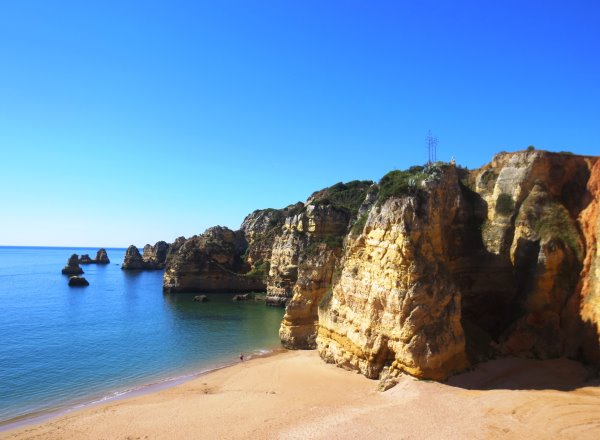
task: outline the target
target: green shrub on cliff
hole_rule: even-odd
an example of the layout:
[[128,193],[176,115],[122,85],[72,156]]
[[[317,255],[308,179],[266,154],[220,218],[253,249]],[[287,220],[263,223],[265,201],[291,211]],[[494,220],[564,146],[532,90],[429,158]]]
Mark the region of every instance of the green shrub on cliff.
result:
[[355,236],[360,234],[364,228],[365,225],[368,218],[368,213],[364,213],[356,219],[352,225],[350,233]]
[[355,180],[347,183],[340,182],[330,187],[313,194],[312,204],[317,206],[320,205],[331,205],[336,208],[346,210],[353,215],[357,213],[366,196],[368,190],[374,182],[368,180],[362,181]]
[[378,204],[381,204],[391,197],[401,197],[416,194],[421,183],[435,173],[432,168],[427,170],[421,166],[413,166],[406,170],[395,170],[390,172],[383,176],[379,183],[380,187],[378,199]]

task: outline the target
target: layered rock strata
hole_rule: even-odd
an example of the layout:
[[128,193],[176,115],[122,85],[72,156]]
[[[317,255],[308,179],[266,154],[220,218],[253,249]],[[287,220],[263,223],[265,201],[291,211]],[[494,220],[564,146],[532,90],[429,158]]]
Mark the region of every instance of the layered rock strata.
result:
[[315,348],[325,360],[362,373],[371,378],[385,377],[385,384],[391,384],[401,371],[423,378],[441,380],[487,358],[510,355],[546,358],[565,356],[600,365],[599,341],[600,305],[600,255],[599,244],[600,166],[597,158],[537,151],[497,154],[489,165],[470,172],[450,164],[436,164],[388,173],[376,186],[370,182],[341,183],[317,192],[306,201],[281,210],[258,210],[247,216],[239,232],[217,227],[184,241],[168,260],[164,278],[164,290],[172,292],[267,291],[266,303],[287,306],[280,330],[281,343],[288,348]]
[[331,287],[338,260],[341,255],[344,238],[360,213],[365,210],[365,199],[368,206],[377,188],[371,181],[354,181],[346,184],[340,183],[315,193],[308,199],[304,208],[297,215],[287,218],[281,233],[274,244],[266,303],[286,304],[286,311],[280,327],[280,338],[284,347],[309,349],[315,348],[318,324],[318,305]]
[[385,365],[418,376],[440,379],[467,366],[464,333],[461,324],[461,297],[447,265],[451,252],[453,223],[461,206],[461,192],[456,171],[450,167],[441,178],[424,182],[422,191],[413,196],[393,197],[371,210],[363,231],[347,240],[340,276],[332,288],[331,295],[322,302],[319,312],[319,334],[317,341],[319,352],[324,359],[350,369],[356,369],[371,378],[377,378]]
[[451,166],[435,167],[436,171],[418,171],[404,181],[393,182],[381,191],[391,189],[391,196],[373,206],[361,234],[347,238],[338,279],[334,281],[330,297],[319,306],[319,332],[317,343],[320,354],[326,360],[375,378],[384,370],[393,374],[403,371],[419,377],[441,380],[473,363],[492,356],[513,355],[543,358],[566,356],[596,362],[598,342],[597,271],[597,222],[598,184],[596,158],[534,151],[497,155],[490,164],[472,173]]

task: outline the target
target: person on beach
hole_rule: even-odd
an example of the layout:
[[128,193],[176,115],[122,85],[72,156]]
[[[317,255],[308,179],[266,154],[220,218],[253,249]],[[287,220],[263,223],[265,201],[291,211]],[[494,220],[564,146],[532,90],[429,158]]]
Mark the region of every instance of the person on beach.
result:
[[244,354],[242,353],[240,353],[240,357],[239,357],[241,362],[245,361],[244,360]]

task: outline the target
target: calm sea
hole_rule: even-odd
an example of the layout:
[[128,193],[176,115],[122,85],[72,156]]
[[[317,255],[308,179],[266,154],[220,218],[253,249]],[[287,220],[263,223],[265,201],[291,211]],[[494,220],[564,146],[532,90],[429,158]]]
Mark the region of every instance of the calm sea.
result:
[[112,264],[82,266],[90,286],[83,288],[70,288],[67,284],[68,277],[59,273],[72,253],[88,253],[93,259],[97,249],[9,247],[0,247],[0,425],[27,416],[36,415],[104,399],[170,379],[184,377],[237,361],[240,352],[257,353],[280,346],[277,331],[283,313],[281,309],[267,307],[261,302],[231,302],[232,294],[209,295],[210,303],[196,303],[192,301],[194,294],[167,295],[162,293],[162,271],[146,272],[123,272],[120,268],[125,249],[106,249]]

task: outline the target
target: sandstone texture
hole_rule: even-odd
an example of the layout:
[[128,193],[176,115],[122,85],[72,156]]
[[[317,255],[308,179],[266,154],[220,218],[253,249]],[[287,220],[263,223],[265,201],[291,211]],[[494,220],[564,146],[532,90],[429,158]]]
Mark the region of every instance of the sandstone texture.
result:
[[463,369],[468,365],[465,348],[465,336],[460,322],[461,308],[460,293],[452,279],[452,275],[447,265],[451,255],[454,222],[461,207],[461,190],[457,173],[454,167],[448,167],[440,177],[425,181],[421,190],[404,197],[391,197],[371,209],[364,229],[358,235],[349,237],[345,249],[340,275],[333,285],[330,295],[322,302],[319,312],[319,334],[317,340],[319,352],[324,359],[350,369],[356,369],[371,378],[377,378],[385,366],[393,370],[404,371],[416,376],[443,379],[449,374]]
[[[238,232],[219,226],[170,247],[165,254],[164,290],[168,292],[239,292],[266,291],[266,304],[286,307],[279,333],[283,346],[294,349],[316,349],[324,360],[381,380],[382,390],[394,385],[402,372],[421,378],[442,380],[475,364],[495,357],[514,356],[544,359],[568,357],[600,366],[600,248],[600,162],[594,157],[538,151],[497,154],[490,163],[472,172],[452,164],[437,163],[389,172],[378,184],[368,181],[340,183],[312,194],[307,201],[279,209],[257,210],[247,216]],[[147,246],[143,256],[132,249],[130,259],[133,266],[156,260],[163,251]]]
[[361,235],[347,237],[341,262],[341,272],[319,309],[317,346],[321,356],[326,360],[377,379],[385,370],[387,378],[405,372],[423,378],[442,380],[472,364],[491,357],[509,355],[543,358],[570,357],[597,363],[598,331],[597,242],[598,166],[595,158],[537,151],[498,154],[492,162],[479,170],[468,172],[450,165],[442,165],[389,175],[382,179],[380,192],[389,192],[372,207]]
[[371,181],[354,181],[346,184],[341,183],[314,193],[298,213],[286,219],[282,232],[275,240],[268,282],[266,304],[286,305],[286,312],[281,324],[279,334],[283,345],[288,348],[315,349],[318,324],[318,306],[331,286],[333,275],[342,252],[344,239],[366,200],[368,194],[376,192],[376,188]]

